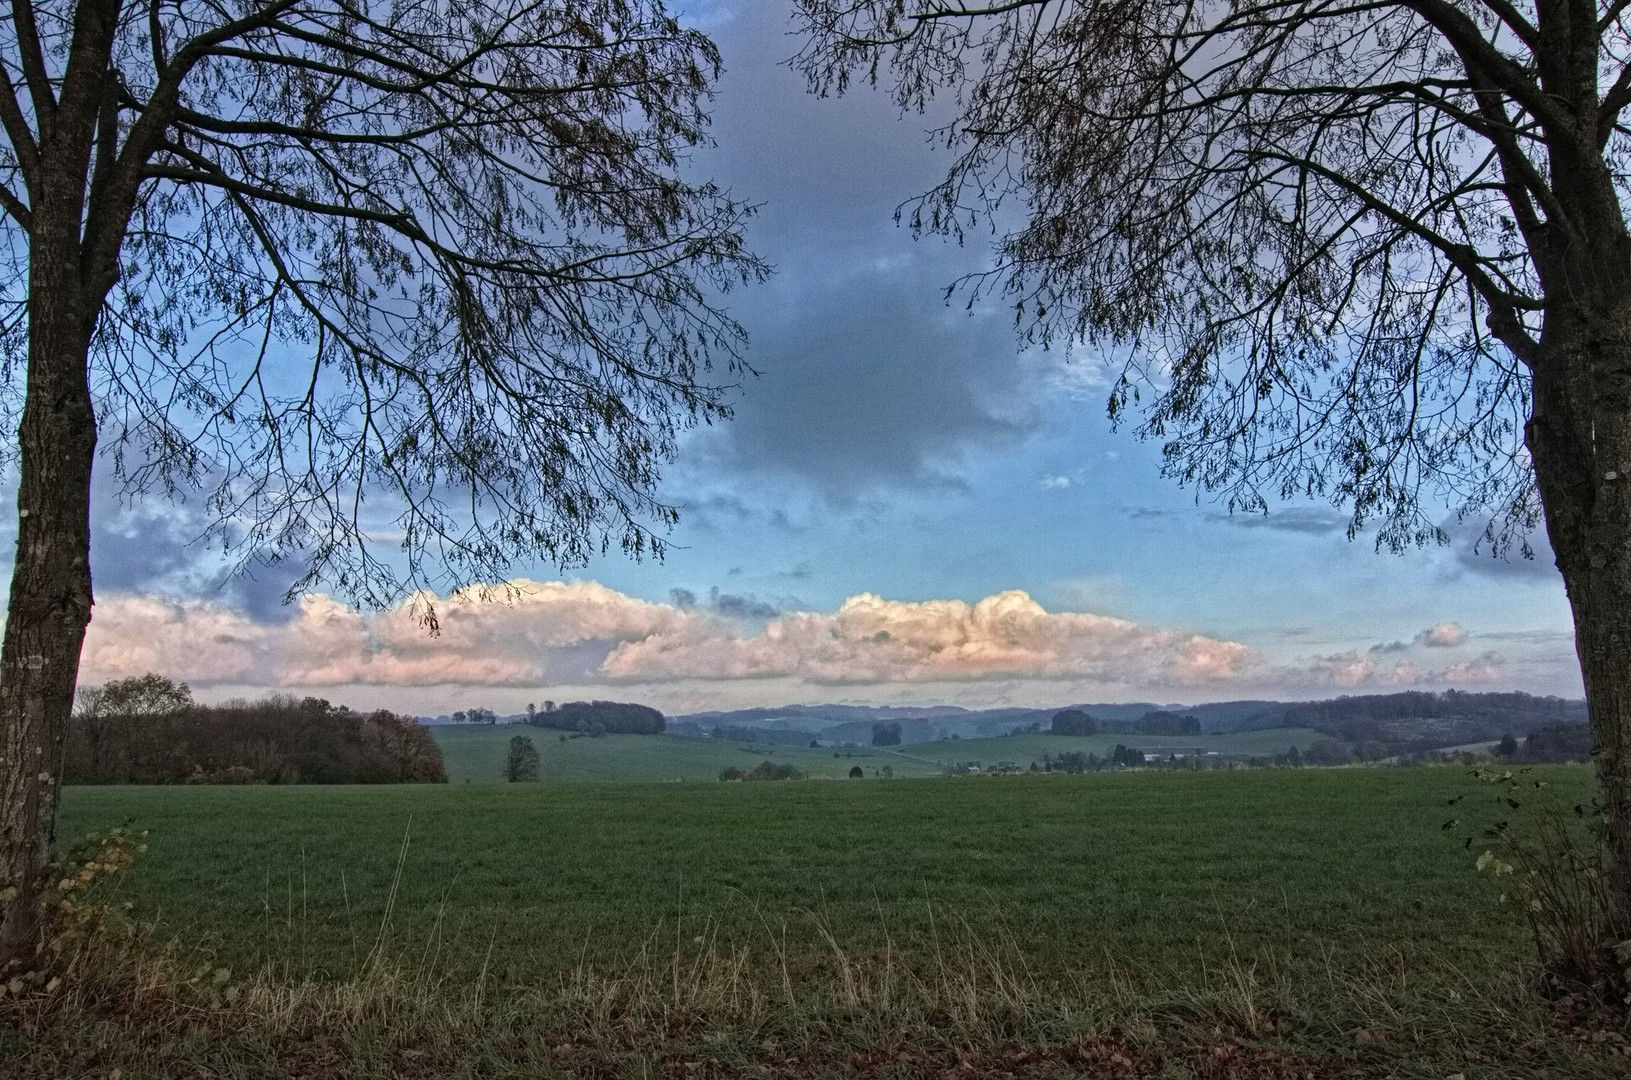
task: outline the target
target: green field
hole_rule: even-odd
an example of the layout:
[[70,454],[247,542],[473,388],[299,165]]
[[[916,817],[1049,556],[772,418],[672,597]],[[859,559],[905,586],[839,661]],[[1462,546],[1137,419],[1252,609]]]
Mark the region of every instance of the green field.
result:
[[454,783],[500,783],[509,739],[518,734],[531,738],[541,755],[541,778],[544,783],[625,781],[636,782],[717,782],[720,771],[731,764],[748,770],[762,761],[790,762],[814,778],[844,778],[852,766],[860,765],[868,772],[890,763],[898,777],[938,775],[942,770],[938,764],[908,760],[870,748],[842,750],[740,744],[734,742],[667,735],[614,735],[572,738],[550,730],[514,725],[437,726],[431,729],[441,747],[449,779]]
[[[1490,791],[1454,768],[1103,774],[759,784],[76,788],[65,793],[62,830],[67,837],[129,819],[151,832],[151,850],[119,885],[139,914],[187,941],[205,941],[236,968],[275,962],[317,975],[341,971],[373,942],[400,857],[403,870],[389,939],[404,950],[431,949],[452,972],[477,968],[495,941],[497,972],[518,980],[550,975],[582,960],[617,963],[660,927],[684,940],[705,931],[744,948],[767,948],[778,935],[793,953],[820,954],[823,925],[861,954],[884,948],[928,949],[936,917],[1004,937],[1037,970],[1059,973],[1102,965],[1108,956],[1148,965],[1203,965],[1232,950],[1318,963],[1387,951],[1477,968],[1507,962],[1523,950],[1521,927],[1470,868],[1471,857],[1443,826],[1446,800],[1462,793],[1487,801]],[[1566,787],[1584,787],[1584,770],[1563,770]]]
[[542,779],[546,782],[613,781],[670,782],[716,781],[720,770],[732,764],[747,769],[761,761],[790,762],[813,778],[845,778],[852,767],[860,765],[868,776],[888,763],[898,778],[938,775],[960,762],[979,761],[986,767],[1005,760],[1026,767],[1048,755],[1077,751],[1105,756],[1118,742],[1143,749],[1207,750],[1234,756],[1255,756],[1282,753],[1292,744],[1304,748],[1323,735],[1307,729],[1280,729],[1224,735],[1177,737],[1096,735],[1083,737],[1024,735],[985,739],[951,740],[886,748],[818,749],[671,736],[608,735],[600,738],[572,737],[546,729],[509,725],[469,725],[430,728],[442,748],[449,778],[454,783],[499,783],[508,743],[516,733],[531,738],[542,756]]
[[983,739],[947,740],[893,747],[905,758],[947,767],[963,762],[978,761],[985,767],[1007,760],[1027,769],[1031,761],[1041,762],[1045,754],[1058,755],[1069,752],[1095,753],[1103,759],[1118,744],[1149,751],[1168,749],[1179,752],[1201,751],[1234,757],[1252,757],[1282,754],[1293,745],[1305,750],[1312,742],[1329,737],[1308,728],[1278,728],[1229,734],[1185,736],[1158,736],[1101,734],[1089,736],[1057,736],[1046,734],[1023,734]]

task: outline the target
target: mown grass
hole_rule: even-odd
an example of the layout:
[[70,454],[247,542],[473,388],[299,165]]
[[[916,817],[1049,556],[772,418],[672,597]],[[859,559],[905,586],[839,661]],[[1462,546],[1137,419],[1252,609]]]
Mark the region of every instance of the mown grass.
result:
[[821,748],[752,744],[668,735],[654,736],[610,735],[595,739],[519,725],[438,726],[431,729],[442,749],[450,781],[457,783],[499,783],[509,741],[517,733],[531,738],[541,753],[542,779],[550,783],[599,782],[712,782],[727,765],[750,768],[760,761],[788,762],[815,778],[845,779],[851,767],[861,766],[869,779],[886,764],[898,779],[938,775],[959,762],[978,761],[987,766],[1006,760],[1025,768],[1046,756],[1076,751],[1105,757],[1117,743],[1148,749],[1208,750],[1227,755],[1262,756],[1283,753],[1292,745],[1304,748],[1323,735],[1307,729],[1278,729],[1222,735],[1178,737],[1107,735],[1079,737],[1024,735],[985,739],[949,740],[895,747]]
[[[112,897],[174,942],[175,969],[230,967],[238,1004],[140,1015],[96,1005],[88,988],[71,1010],[16,1012],[12,1057],[40,1077],[125,1060],[125,1076],[152,1075],[939,1076],[962,1065],[962,1075],[1200,1077],[1623,1076],[1623,1059],[1556,1027],[1525,973],[1531,955],[1520,917],[1474,871],[1463,837],[1508,811],[1463,770],[1426,768],[1025,776],[874,782],[302,788],[70,789],[63,804],[65,836],[131,819],[151,833],[145,859],[118,878]],[[1585,793],[1586,770],[1560,767],[1544,774],[1566,798]]]

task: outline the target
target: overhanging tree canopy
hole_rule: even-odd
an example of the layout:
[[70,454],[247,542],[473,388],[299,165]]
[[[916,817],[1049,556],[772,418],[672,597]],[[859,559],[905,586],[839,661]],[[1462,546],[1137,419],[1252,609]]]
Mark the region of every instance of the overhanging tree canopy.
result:
[[1437,537],[1436,504],[1493,515],[1492,540],[1514,535],[1543,517],[1571,598],[1593,725],[1619,937],[1631,937],[1631,490],[1631,239],[1625,220],[1631,52],[1626,0],[1206,0],[798,0],[805,46],[796,63],[820,93],[892,72],[895,100],[909,110],[950,94],[954,117],[941,133],[958,155],[943,183],[907,207],[914,228],[960,235],[977,221],[1021,223],[998,238],[996,268],[966,283],[975,295],[995,287],[1014,302],[1029,340],[1089,342],[1128,358],[1109,405],[1116,417],[1143,395],[1142,431],[1164,441],[1168,471],[1255,510],[1275,495],[1319,494],[1352,507],[1354,529],[1374,521],[1384,542],[1401,545]]
[[[12,0],[0,34],[0,342],[8,376],[0,401],[18,423],[19,543],[0,670],[0,886],[20,890],[0,908],[0,966],[25,961],[39,930],[34,882],[53,827],[57,757],[92,599],[88,559],[91,469],[98,447],[116,479],[133,491],[200,489],[233,556],[304,559],[303,584],[324,579],[361,603],[385,603],[438,567],[453,584],[499,575],[517,557],[574,562],[616,543],[635,555],[655,549],[675,511],[655,500],[653,484],[682,426],[723,416],[740,330],[717,305],[720,292],[765,270],[741,243],[744,208],[708,184],[685,179],[681,155],[704,138],[707,99],[720,65],[714,46],[651,0]],[[375,551],[382,533],[400,556]]]

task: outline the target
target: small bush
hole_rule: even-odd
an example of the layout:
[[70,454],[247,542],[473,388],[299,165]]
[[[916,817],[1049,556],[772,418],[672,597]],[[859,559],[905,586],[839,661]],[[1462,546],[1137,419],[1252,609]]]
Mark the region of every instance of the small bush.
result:
[[1546,989],[1555,996],[1585,1001],[1593,1006],[1623,1009],[1631,1000],[1631,927],[1611,925],[1612,905],[1600,836],[1586,837],[1585,832],[1600,833],[1599,810],[1579,804],[1567,808],[1552,794],[1548,784],[1523,770],[1477,770],[1473,774],[1496,788],[1504,817],[1482,834],[1491,845],[1476,860],[1476,870],[1489,873],[1501,890],[1501,902],[1515,901],[1522,905],[1538,955]]
[[719,777],[721,781],[743,780],[748,781],[772,781],[806,779],[806,774],[798,770],[790,763],[773,763],[766,760],[747,772],[736,766],[729,766],[721,770]]

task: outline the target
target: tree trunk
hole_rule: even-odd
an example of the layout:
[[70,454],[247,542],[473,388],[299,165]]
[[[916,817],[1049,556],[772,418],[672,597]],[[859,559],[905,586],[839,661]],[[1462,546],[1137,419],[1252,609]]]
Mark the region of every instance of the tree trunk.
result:
[[1607,929],[1616,940],[1631,938],[1631,273],[1622,273],[1619,289],[1593,291],[1605,300],[1592,311],[1549,311],[1533,381],[1533,413],[1526,433],[1550,538],[1572,609],[1590,720],[1609,901]]
[[86,298],[79,270],[76,215],[55,231],[37,217],[30,269],[27,390],[20,428],[19,530],[3,644],[0,648],[0,899],[0,933],[0,977],[31,969],[41,943],[46,899],[42,875],[53,848],[63,746],[92,599],[89,563],[89,501],[97,429],[87,376],[87,355],[97,309]]

